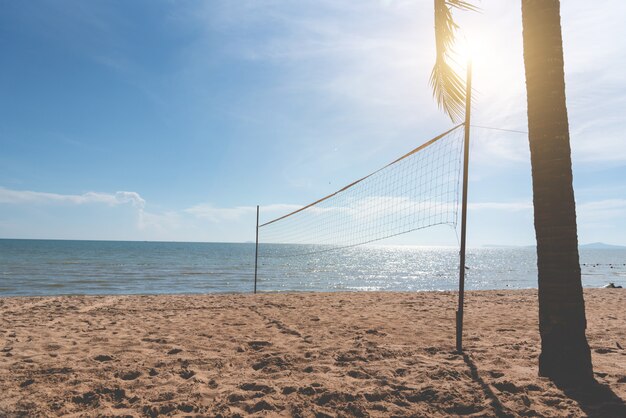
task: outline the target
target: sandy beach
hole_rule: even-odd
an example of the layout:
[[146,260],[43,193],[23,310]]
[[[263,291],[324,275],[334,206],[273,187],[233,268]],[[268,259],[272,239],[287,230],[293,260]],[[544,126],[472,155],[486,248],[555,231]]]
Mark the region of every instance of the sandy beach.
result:
[[538,336],[536,290],[468,292],[466,297],[465,356],[454,352],[454,316],[457,294],[444,292],[400,293],[318,293],[205,295],[189,296],[78,296],[0,299],[0,416],[146,416],[169,415],[192,416],[441,416],[460,415],[489,416],[623,416],[626,393],[626,292],[621,289],[585,289],[589,338],[598,385],[582,391],[567,391],[537,376]]

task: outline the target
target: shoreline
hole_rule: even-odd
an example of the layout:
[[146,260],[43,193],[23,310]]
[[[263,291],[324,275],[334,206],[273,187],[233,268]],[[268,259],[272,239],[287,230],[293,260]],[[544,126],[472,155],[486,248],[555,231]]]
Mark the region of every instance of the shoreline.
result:
[[[184,293],[92,293],[77,293],[34,295],[4,295],[0,294],[0,301],[4,299],[36,299],[76,297],[80,298],[117,297],[132,297],[169,296],[178,297],[182,296],[197,297],[205,296],[209,297],[214,296],[255,296],[254,292],[252,290],[244,292],[235,291]],[[394,294],[435,293],[445,293],[458,294],[458,290],[443,289],[439,290],[428,289],[404,290],[400,291],[396,290],[375,290],[353,289],[340,289],[338,290],[326,290],[322,291],[312,290],[257,290],[257,295],[284,295],[293,294],[297,295],[306,294],[338,294],[371,293]],[[465,293],[497,292],[538,291],[537,287],[514,288],[474,289],[468,290],[466,286]],[[606,285],[616,283],[607,281],[605,285],[599,287],[583,286],[583,291],[607,289]],[[620,289],[624,287],[616,287],[615,289]]]
[[[80,298],[117,297],[141,297],[160,296],[187,297],[238,296],[255,296],[252,290],[248,292],[227,291],[221,292],[193,293],[127,293],[123,294],[111,293],[91,294],[77,293],[42,295],[0,295],[0,301],[4,299],[38,299],[76,297]],[[391,294],[435,293],[449,293],[458,294],[458,290],[431,290],[433,289],[400,291],[392,290],[373,290],[351,289],[343,289],[331,291],[299,290],[257,290],[256,295],[285,295],[292,294],[296,295],[309,294],[315,295],[336,294],[374,293]],[[537,288],[529,287],[527,288],[485,289],[465,290],[465,293],[471,292],[474,293],[504,291],[537,291]],[[585,287],[582,289],[602,289],[605,287]]]
[[456,291],[386,292],[292,292],[149,295],[22,296],[0,297],[0,416],[39,415],[120,415],[143,416],[172,415],[245,416],[249,415],[312,416],[316,414],[361,416],[473,414],[483,416],[542,414],[548,416],[577,415],[619,416],[626,400],[626,350],[618,348],[626,346],[626,292],[622,289],[584,289],[589,338],[597,380],[608,397],[594,403],[558,388],[547,379],[537,377],[537,357],[539,353],[536,289],[466,291],[464,337],[465,357],[454,352]]

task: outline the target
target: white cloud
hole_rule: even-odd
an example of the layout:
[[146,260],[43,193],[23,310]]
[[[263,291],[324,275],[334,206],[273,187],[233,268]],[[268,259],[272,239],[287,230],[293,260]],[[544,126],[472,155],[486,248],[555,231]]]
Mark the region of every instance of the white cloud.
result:
[[[408,128],[433,119],[446,120],[437,110],[427,81],[434,58],[434,33],[432,29],[432,4],[428,2],[395,1],[391,2],[369,1],[355,3],[348,1],[305,1],[291,4],[268,1],[250,2],[224,2],[203,12],[209,28],[219,27],[235,33],[227,47],[229,54],[240,60],[265,62],[275,66],[280,74],[280,83],[267,86],[268,94],[282,97],[307,97],[308,112],[321,112],[328,116],[321,123],[325,130],[324,135],[335,138],[335,142],[372,143],[364,149],[384,147],[382,139],[393,138]],[[302,155],[320,155],[320,150],[315,149],[315,141],[304,141],[304,146],[313,148],[317,152],[303,152]],[[246,112],[258,116],[259,108],[245,109],[238,107],[238,112]],[[305,120],[298,128],[300,138],[307,135],[302,132],[310,122]],[[275,113],[293,113],[291,109],[280,109],[280,105],[275,105]],[[248,31],[260,36],[237,36]],[[323,133],[316,131],[310,135],[318,136]],[[215,36],[209,32],[206,37]]]
[[[209,203],[202,203],[183,210],[183,212],[188,213],[198,218],[206,219],[212,222],[233,221],[238,220],[245,216],[256,213],[256,206],[240,206],[229,208],[224,208],[216,207]],[[300,209],[303,205],[285,204],[271,204],[260,207],[260,211],[265,218],[269,215],[284,214]]]
[[96,192],[88,192],[79,195],[42,192],[23,190],[13,190],[0,187],[0,203],[5,204],[23,204],[27,203],[46,204],[54,203],[59,204],[73,204],[78,205],[94,203],[106,204],[112,206],[128,203],[130,203],[135,207],[141,209],[145,206],[145,201],[137,192],[119,191],[113,194]]
[[604,200],[581,203],[577,205],[579,216],[581,218],[585,221],[595,222],[600,221],[606,222],[612,219],[624,219],[626,216],[626,199],[608,199]]
[[[588,222],[609,221],[613,219],[622,219],[626,218],[626,199],[606,199],[593,201],[577,202],[576,207],[577,213],[579,220],[578,224],[584,224]],[[515,202],[483,202],[469,203],[467,207],[471,210],[475,210],[479,211],[488,210],[515,212],[524,211],[532,211],[533,205],[531,201],[517,201]]]
[[126,203],[131,202],[134,207],[143,209],[145,205],[145,201],[138,193],[134,192],[122,191],[118,191],[115,195],[116,201],[120,203]]
[[[328,149],[359,150],[352,155],[353,161],[372,159],[383,150],[405,143],[409,137],[449,126],[447,118],[438,111],[427,80],[434,60],[434,43],[432,1],[301,1],[295,4],[265,0],[216,3],[201,6],[197,12],[206,23],[206,39],[213,39],[216,28],[233,34],[225,48],[236,59],[270,64],[281,75],[279,83],[266,86],[268,96],[289,97],[293,95],[307,98],[309,108],[298,114],[275,103],[271,117],[285,116],[274,123],[284,126],[293,123],[297,132],[299,152],[283,166],[287,182],[306,187],[308,174],[319,172],[319,166],[341,167],[344,162]],[[620,142],[621,122],[619,95],[626,85],[622,69],[624,38],[611,35],[624,19],[624,5],[615,0],[592,5],[580,1],[562,2],[568,104],[574,163],[606,161],[626,162],[626,147]],[[522,37],[521,8],[499,0],[483,0],[481,13],[454,13],[460,24],[460,37],[466,37],[481,50],[474,62],[475,101],[473,119],[477,125],[526,130],[526,97]],[[528,141],[526,135],[498,133],[475,129],[473,135],[473,161],[480,163],[487,175],[494,176],[493,166],[509,167],[511,162],[521,165],[529,164]],[[257,117],[265,113],[254,105],[238,105],[236,111]],[[324,114],[312,129],[308,114]],[[333,140],[333,147],[318,139],[322,135]],[[198,54],[205,57],[206,44],[201,42]],[[611,104],[600,109],[600,102]]]
[[[622,217],[626,217],[626,199],[608,199],[582,202],[577,202],[576,206],[579,217],[584,220],[605,220]],[[520,211],[530,211],[534,208],[531,201],[516,201],[514,202],[483,202],[469,203],[467,207],[471,210],[491,210],[517,212]]]
[[[90,192],[82,194],[64,194],[14,190],[0,187],[0,204],[22,207],[37,205],[41,208],[47,206],[71,205],[79,207],[90,204],[113,208],[118,206],[129,205],[134,209],[135,219],[129,218],[128,210],[114,215],[127,218],[113,218],[111,226],[134,224],[136,229],[124,229],[124,239],[176,240],[199,241],[243,241],[252,239],[256,206],[217,207],[209,203],[201,203],[184,209],[170,210],[146,210],[147,202],[136,192],[125,191],[114,193]],[[318,232],[318,226],[343,225],[347,222],[378,224],[383,217],[401,217],[416,210],[437,213],[454,210],[444,202],[417,202],[407,198],[386,196],[374,196],[360,200],[327,207],[328,202],[308,209],[304,218],[293,217],[286,223],[277,224],[279,234],[285,228],[296,229],[301,225],[309,230],[313,240]],[[597,241],[593,228],[607,228],[626,219],[626,199],[606,199],[577,202],[581,236],[593,236]],[[508,217],[521,212],[532,213],[532,202],[524,200],[504,202],[474,202],[469,204],[469,209],[476,212],[497,211]],[[261,207],[262,223],[302,208],[299,204],[269,204]],[[38,219],[14,218],[0,224],[0,233],[15,235],[13,231],[16,222],[38,223]],[[68,231],[72,226],[73,218],[59,219],[55,224],[62,225],[65,221]],[[45,224],[41,224],[39,234],[50,236],[45,230]],[[266,239],[275,227],[263,231]],[[114,235],[106,235],[107,239],[120,239]],[[85,231],[87,237],[92,238],[89,231]]]
[[596,130],[592,129],[581,129],[579,134],[572,135],[572,153],[574,162],[581,162],[594,164],[601,163],[610,163],[623,165],[626,161],[626,144],[623,137],[623,127],[614,124],[612,127],[600,127]]
[[247,206],[228,208],[219,208],[205,203],[196,205],[195,205],[183,211],[199,218],[207,219],[212,222],[229,221],[240,219],[243,215],[252,213],[257,209],[251,206]]
[[[88,192],[81,194],[64,194],[23,190],[16,190],[0,187],[0,205],[25,206],[67,205],[80,206],[91,204],[112,207],[124,205],[131,205],[136,211],[136,227],[140,237],[148,237],[152,239],[162,239],[175,240],[181,237],[189,237],[194,240],[211,239],[212,227],[222,228],[229,224],[235,236],[241,234],[237,232],[238,226],[247,218],[252,220],[256,211],[256,206],[216,207],[209,203],[201,203],[185,209],[160,211],[146,210],[147,202],[137,192],[127,191],[119,191],[114,193]],[[301,205],[287,204],[271,204],[262,206],[261,210],[264,218],[274,218],[301,208]],[[219,236],[219,240],[229,240],[228,235]],[[71,220],[59,220],[59,222],[71,222]],[[7,227],[0,225],[0,229]]]

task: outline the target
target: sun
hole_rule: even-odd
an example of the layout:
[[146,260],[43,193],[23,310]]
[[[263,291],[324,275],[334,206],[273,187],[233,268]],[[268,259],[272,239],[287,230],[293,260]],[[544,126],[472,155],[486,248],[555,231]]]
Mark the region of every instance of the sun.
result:
[[510,84],[514,81],[512,77],[516,72],[511,70],[514,60],[511,59],[517,46],[510,42],[503,40],[499,33],[481,25],[467,25],[463,29],[462,33],[458,33],[452,49],[451,60],[455,64],[455,68],[459,74],[465,74],[468,62],[472,63],[474,76],[480,76],[486,92],[491,90],[489,86],[500,86]]
[[454,45],[452,59],[458,67],[459,69],[464,71],[469,63],[473,65],[479,64],[481,66],[485,64],[488,57],[487,52],[483,46],[485,44],[481,42],[473,42],[470,38],[464,37],[458,37]]

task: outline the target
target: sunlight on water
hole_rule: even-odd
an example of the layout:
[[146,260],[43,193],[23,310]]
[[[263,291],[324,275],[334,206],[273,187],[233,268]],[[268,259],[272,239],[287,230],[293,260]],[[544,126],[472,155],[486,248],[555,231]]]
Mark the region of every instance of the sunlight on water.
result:
[[[0,295],[114,294],[250,292],[253,288],[254,266],[254,244],[119,242],[21,240],[0,240]],[[259,260],[258,287],[259,291],[403,291],[454,290],[458,288],[458,249],[437,247],[377,246],[354,247],[295,257],[283,257],[294,252],[292,246],[267,244]],[[531,248],[484,248],[467,250],[466,289],[512,289],[536,287],[536,263],[535,250]],[[584,250],[580,253],[584,287],[601,287],[610,282],[626,287],[626,250]]]

